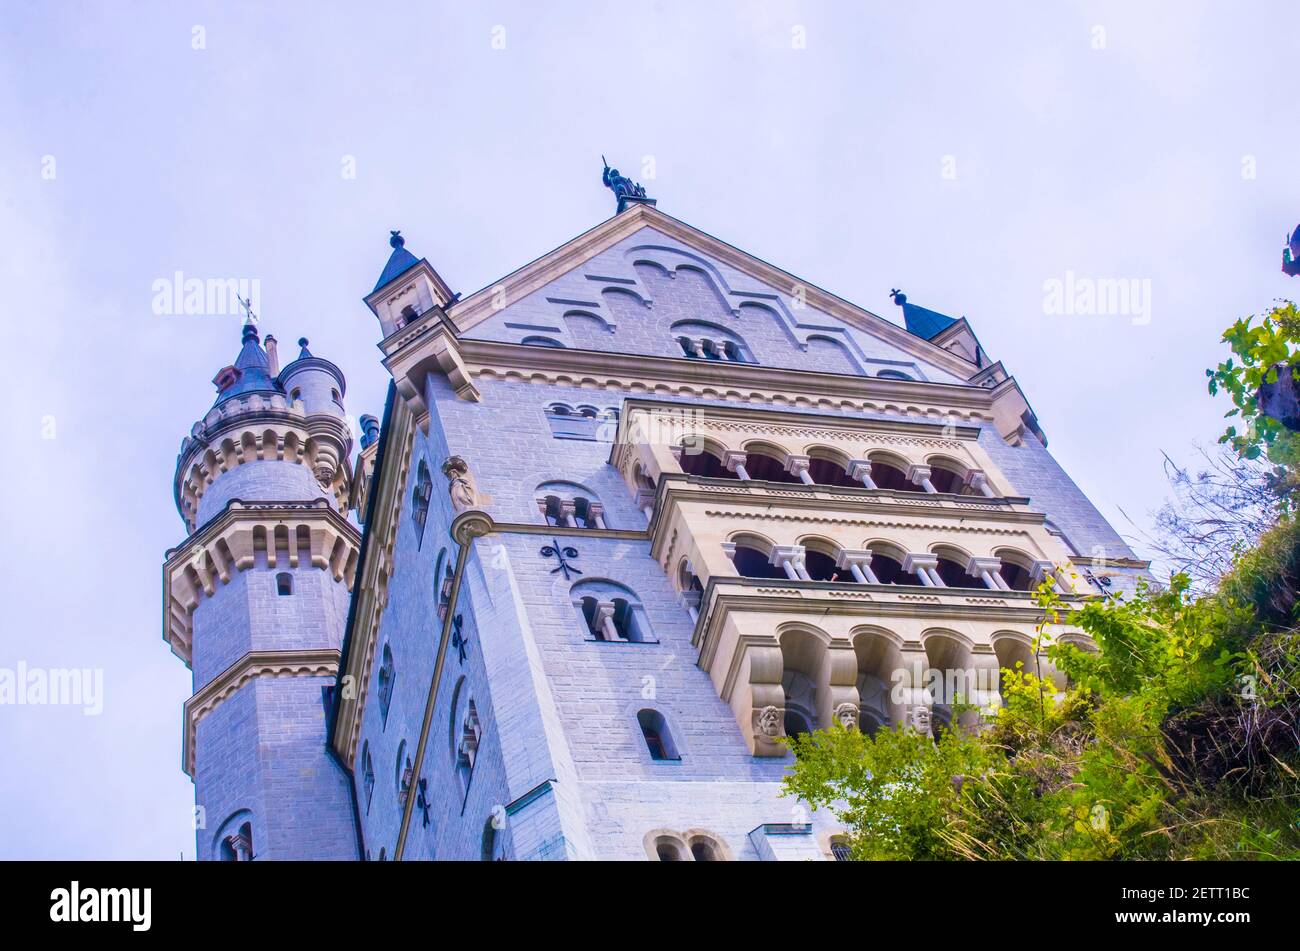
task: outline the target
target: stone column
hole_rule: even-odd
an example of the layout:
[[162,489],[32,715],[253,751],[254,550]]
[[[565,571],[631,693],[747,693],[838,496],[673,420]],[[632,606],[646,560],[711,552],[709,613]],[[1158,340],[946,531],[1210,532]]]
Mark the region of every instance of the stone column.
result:
[[745,466],[747,455],[745,452],[737,450],[728,450],[725,455],[722,461],[725,468],[736,473],[739,479],[746,481],[750,480],[750,476]]
[[596,528],[603,530],[607,529],[603,516],[603,504],[598,502],[588,502],[588,514],[595,524]]
[[613,618],[615,607],[612,602],[598,602],[596,613],[597,626],[604,634],[605,641],[618,642],[626,641],[616,628]]
[[866,489],[877,489],[878,487],[871,477],[871,464],[869,460],[853,460],[848,463],[847,473],[850,478],[860,480]]
[[998,574],[1001,563],[1000,559],[993,557],[982,558],[973,556],[968,563],[966,571],[970,574],[980,578],[988,588],[995,590],[1002,590],[995,578],[1001,578]]
[[655,497],[655,491],[648,489],[642,489],[637,492],[635,503],[645,516],[648,524],[653,520],[654,510],[653,505]]
[[907,475],[908,481],[918,486],[928,493],[936,493],[937,491],[930,481],[930,477],[932,473],[931,467],[920,465],[914,465],[909,468]]
[[931,554],[913,553],[904,557],[903,570],[909,573],[914,573],[920,580],[922,584],[928,587],[946,587],[937,573],[938,557]]
[[810,580],[804,565],[805,551],[803,546],[795,545],[793,546],[778,546],[774,548],[770,558],[770,563],[781,567],[791,580]]
[[867,584],[880,584],[879,580],[872,570],[870,564],[872,554],[870,550],[852,550],[844,549],[838,554],[835,566],[842,569],[847,568],[858,583]]
[[790,455],[787,460],[786,465],[786,469],[792,474],[796,475],[804,485],[816,485],[809,471],[810,459],[807,455]]
[[965,482],[971,489],[982,493],[985,497],[992,498],[997,497],[997,494],[989,482],[985,473],[982,470],[974,469],[967,473]]

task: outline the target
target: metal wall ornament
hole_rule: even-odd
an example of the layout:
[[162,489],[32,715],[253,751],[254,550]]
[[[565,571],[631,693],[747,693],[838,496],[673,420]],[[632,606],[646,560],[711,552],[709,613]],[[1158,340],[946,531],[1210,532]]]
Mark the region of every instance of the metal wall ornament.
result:
[[578,550],[571,546],[562,546],[554,538],[552,544],[544,546],[540,549],[540,554],[546,558],[555,557],[558,561],[558,565],[550,571],[551,575],[562,571],[565,580],[570,580],[571,574],[580,575],[584,573],[575,566],[570,564],[567,559],[575,559],[580,556]]

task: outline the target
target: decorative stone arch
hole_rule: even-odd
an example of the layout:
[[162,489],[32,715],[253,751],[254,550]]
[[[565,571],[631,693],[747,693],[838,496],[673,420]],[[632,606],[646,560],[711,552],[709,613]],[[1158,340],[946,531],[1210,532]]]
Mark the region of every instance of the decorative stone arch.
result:
[[731,560],[738,574],[743,577],[779,579],[790,580],[785,570],[774,563],[774,556],[778,553],[774,541],[759,533],[750,531],[732,533],[724,544],[724,551]]
[[825,362],[823,372],[851,375],[861,375],[863,371],[862,363],[847,339],[823,333],[815,333],[807,336],[801,348],[811,356],[815,356]]
[[993,556],[1001,562],[998,572],[1010,590],[1019,591],[1030,591],[1034,590],[1035,558],[1020,549],[1009,547],[1001,547],[993,551]]
[[972,554],[965,549],[949,542],[930,544],[928,551],[939,559],[936,569],[945,586],[955,588],[976,588],[983,589],[988,587],[982,579],[971,572],[969,567],[972,563]]
[[865,487],[860,478],[855,478],[851,473],[854,461],[847,452],[840,449],[815,444],[804,447],[802,454],[808,459],[808,470],[814,484],[858,488]]
[[745,455],[745,466],[750,478],[762,481],[797,483],[802,481],[793,471],[796,462],[806,464],[806,460],[791,454],[787,448],[769,440],[761,439],[751,439],[741,445]]
[[778,626],[776,635],[781,657],[781,687],[784,700],[783,734],[787,735],[827,727],[836,722],[857,728],[859,712],[856,655],[851,645],[836,640],[820,628],[801,622],[788,622]]
[[254,847],[254,832],[253,813],[248,809],[244,808],[235,811],[221,823],[212,839],[210,858],[219,861],[250,861],[256,858]]
[[873,449],[867,453],[866,459],[870,464],[870,476],[878,488],[900,491],[917,491],[917,487],[910,481],[908,474],[912,469],[913,465],[911,461],[899,453],[882,449]]
[[843,548],[833,540],[820,535],[807,535],[799,538],[796,543],[804,549],[803,560],[804,567],[811,580],[824,581],[833,581],[844,580],[849,573],[839,567],[839,557]]
[[587,640],[617,643],[658,643],[641,598],[627,585],[607,578],[593,577],[575,582],[569,589],[569,598]]
[[[997,657],[1000,671],[1008,670],[1015,671],[1017,663],[1021,664],[1020,671],[1037,674],[1039,665],[1036,661],[1033,645],[1033,639],[1028,635],[1021,632],[1003,630],[995,632],[991,635],[990,640]],[[1047,674],[1055,672],[1046,666],[1042,673]],[[1001,674],[998,682],[1001,687]]]
[[924,463],[930,470],[930,481],[938,492],[961,495],[969,493],[968,480],[973,470],[969,465],[947,454],[932,454],[927,456]]
[[869,566],[873,575],[878,579],[878,583],[885,584],[911,585],[917,583],[903,570],[908,553],[900,544],[886,539],[869,539],[861,548],[871,552]]
[[658,828],[647,832],[643,839],[643,846],[649,859],[653,861],[693,861],[694,858],[681,834],[669,828]]
[[734,861],[734,855],[724,839],[709,830],[700,828],[690,828],[681,833],[681,837],[685,842],[694,861]]
[[736,457],[726,445],[711,437],[692,433],[683,435],[677,439],[671,451],[683,473],[709,478],[719,478],[736,479],[740,477],[734,464],[730,464]]
[[550,336],[533,334],[523,337],[520,341],[520,345],[533,346],[537,346],[556,349],[566,349],[565,344],[559,340]]
[[901,652],[904,640],[892,631],[876,625],[854,627],[850,634],[857,670],[855,685],[858,694],[860,714],[859,729],[865,733],[873,733],[877,729],[890,726],[904,718],[906,705],[903,698],[895,697],[895,688],[902,685],[895,673],[903,663]]

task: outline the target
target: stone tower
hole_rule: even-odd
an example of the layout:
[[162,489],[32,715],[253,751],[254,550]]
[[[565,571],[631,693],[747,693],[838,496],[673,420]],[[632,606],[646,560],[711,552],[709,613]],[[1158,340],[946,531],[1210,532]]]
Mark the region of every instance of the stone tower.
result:
[[164,568],[164,636],[174,653],[193,669],[193,695],[184,707],[183,766],[196,785],[197,857],[201,860],[300,859],[356,859],[359,855],[350,779],[326,745],[326,716],[332,700],[359,545],[358,531],[345,519],[352,479],[348,458],[352,442],[343,404],[344,376],[332,362],[311,355],[303,338],[299,356],[280,371],[274,337],[267,336],[265,349],[252,321],[244,325],[238,359],[216,375],[217,401],[182,442],[174,479],[175,500],[189,535],[168,553]]

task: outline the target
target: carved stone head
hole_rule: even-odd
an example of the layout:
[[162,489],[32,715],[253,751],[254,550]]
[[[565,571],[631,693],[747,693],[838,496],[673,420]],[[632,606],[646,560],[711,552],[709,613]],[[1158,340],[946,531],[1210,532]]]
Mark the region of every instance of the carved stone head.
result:
[[834,717],[846,730],[855,730],[858,726],[859,710],[857,705],[850,702],[844,702],[837,706],[834,711]]
[[773,739],[782,735],[783,729],[784,711],[773,705],[767,705],[754,714],[754,725],[756,737]]

